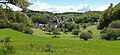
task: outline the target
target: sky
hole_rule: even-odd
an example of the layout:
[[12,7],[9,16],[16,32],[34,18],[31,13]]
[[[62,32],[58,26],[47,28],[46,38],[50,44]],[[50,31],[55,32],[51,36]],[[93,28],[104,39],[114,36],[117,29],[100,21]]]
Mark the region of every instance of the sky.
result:
[[[27,0],[31,3],[34,3],[28,7],[30,9],[36,11],[47,11],[56,13],[71,12],[79,12],[94,11],[103,11],[108,8],[108,7],[112,2],[114,6],[115,5],[119,3],[120,1],[120,0]],[[17,8],[13,9],[16,10],[17,10]],[[11,6],[12,8],[12,5]]]

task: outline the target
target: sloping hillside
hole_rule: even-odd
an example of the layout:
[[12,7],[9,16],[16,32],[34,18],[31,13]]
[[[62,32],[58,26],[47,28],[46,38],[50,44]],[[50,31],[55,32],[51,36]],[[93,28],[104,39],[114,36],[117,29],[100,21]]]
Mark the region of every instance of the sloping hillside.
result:
[[[64,35],[66,34],[60,36],[64,36],[63,37],[56,39],[58,38],[51,38],[52,35],[48,35],[43,33],[45,32],[38,29],[34,29],[34,34],[32,35],[25,34],[21,32],[19,32],[9,29],[0,29],[0,39],[2,39],[9,36],[11,37],[12,43],[11,41],[12,46],[14,46],[16,53],[13,54],[18,55],[119,55],[120,53],[119,54],[120,48],[119,49],[120,44],[119,43],[120,41],[110,41],[100,40],[96,40],[96,38],[93,38],[93,40],[85,41],[78,39],[80,38],[76,39],[71,39],[71,35],[70,34]],[[53,47],[53,51],[54,51],[53,53],[49,52],[41,52],[42,45],[43,46],[47,45],[45,44],[51,44]],[[95,28],[97,27],[94,26],[90,26],[92,27],[88,27],[88,29]],[[34,46],[33,49],[29,46],[32,44]],[[66,38],[62,38],[66,36],[67,36],[69,37]],[[0,44],[0,49],[2,45],[3,44]],[[93,31],[96,29],[91,30]],[[93,32],[96,33],[98,32]],[[99,35],[94,35],[97,36]]]

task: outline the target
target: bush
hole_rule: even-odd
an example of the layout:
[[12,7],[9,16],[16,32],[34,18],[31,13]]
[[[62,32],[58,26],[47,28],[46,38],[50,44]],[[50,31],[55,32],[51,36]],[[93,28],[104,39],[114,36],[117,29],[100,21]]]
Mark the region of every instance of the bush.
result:
[[26,26],[22,23],[13,23],[12,28],[12,29],[20,31],[23,31],[23,28]]
[[92,34],[94,33],[90,30],[87,31]]
[[20,27],[19,27],[18,23],[13,23],[12,28],[12,29],[17,30],[19,30]]
[[0,28],[9,28],[7,27],[11,26],[6,23],[2,21],[0,21]]
[[47,44],[47,45],[42,47],[42,52],[53,52],[53,46],[51,44]]
[[80,34],[80,38],[85,40],[86,42],[88,39],[92,39],[92,34],[88,32],[83,32]]
[[108,27],[111,28],[120,28],[120,20],[116,20],[116,21],[111,22]]
[[33,30],[28,27],[25,27],[24,29],[24,33],[28,34],[32,34],[33,32]]
[[72,22],[67,22],[65,26],[65,28],[66,28],[70,31],[72,31],[74,29],[79,29],[81,27],[77,24]]
[[68,31],[69,33],[69,30],[67,28],[63,30],[66,35]]
[[27,26],[22,23],[13,23],[12,25],[12,29],[23,32],[27,34],[32,34],[33,32],[33,30],[28,27],[25,27]]
[[3,55],[12,55],[13,52],[14,54],[14,47],[9,43],[11,42],[10,37],[8,37],[0,41],[4,44],[3,45],[1,51],[2,53],[3,51]]
[[77,38],[80,31],[79,29],[74,29],[72,32],[72,34],[77,36]]
[[101,30],[101,36],[102,38],[100,39],[112,40],[117,40],[118,37],[120,37],[120,29],[114,28],[106,28],[105,30],[104,28],[102,32]]
[[60,38],[56,36],[60,34],[59,29],[55,28],[53,31],[53,35],[56,35],[52,37],[55,38]]
[[83,25],[83,29],[85,30],[87,28],[86,25]]

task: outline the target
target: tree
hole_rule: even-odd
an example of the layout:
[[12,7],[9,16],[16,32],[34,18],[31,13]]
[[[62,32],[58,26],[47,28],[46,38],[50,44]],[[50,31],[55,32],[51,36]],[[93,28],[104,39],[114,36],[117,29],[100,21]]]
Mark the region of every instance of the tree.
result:
[[51,32],[53,27],[52,28],[52,23],[49,21],[47,25],[47,31],[50,33]]
[[83,23],[89,23],[91,21],[86,17],[83,18]]
[[108,27],[111,28],[120,28],[120,20],[116,20],[114,21],[113,21],[110,23]]
[[10,27],[9,23],[5,22],[4,20],[0,20],[0,28],[6,28]]
[[[31,27],[33,23],[31,19],[31,18],[28,17],[25,13],[18,11],[14,11],[10,9],[6,8],[4,8],[1,4],[0,9],[0,28],[12,28],[18,30],[18,31],[22,31],[23,27],[23,26],[27,26]],[[20,6],[21,8],[25,8],[25,4],[26,6],[27,7],[26,3],[27,5],[27,0],[8,0],[10,4],[11,4],[15,5],[16,3],[16,6]],[[16,24],[14,26],[14,23],[18,23]],[[13,4],[13,3],[14,3],[15,4]],[[6,6],[7,6],[7,5],[6,4]],[[14,27],[15,28],[13,28],[13,27]]]
[[60,34],[59,31],[60,30],[56,28],[53,30],[53,34],[56,35],[52,37],[54,38],[58,38],[57,35]]
[[76,17],[73,19],[75,23],[80,24],[78,23],[82,23],[82,18],[76,18]]
[[25,27],[24,29],[24,33],[29,34],[33,35],[31,34],[33,34],[33,30],[28,27]]
[[77,38],[80,32],[80,30],[78,29],[74,29],[72,32],[72,34],[77,36]]
[[92,34],[94,33],[90,30],[87,31]]
[[63,30],[66,35],[68,31],[69,32],[70,31],[66,28]]
[[84,30],[88,27],[84,24],[83,27]]
[[120,34],[120,29],[114,28],[106,28],[101,31],[101,36],[102,38],[100,39],[112,40],[117,40],[118,36],[119,38],[120,36],[119,32]]
[[80,34],[80,39],[84,39],[86,42],[87,40],[92,38],[92,34],[88,32],[85,32],[85,31]]
[[35,23],[47,24],[51,19],[49,16],[51,15],[47,14],[34,13],[35,14],[31,14],[33,15],[29,17],[32,18],[34,24]]
[[23,9],[27,9],[28,6],[32,4],[27,1],[29,0],[8,0],[10,4],[12,4],[19,7]]
[[90,12],[86,12],[80,15],[78,18],[81,19],[80,23],[82,20],[82,23],[89,23],[90,21],[90,23],[94,22],[98,22],[98,20],[96,20],[100,18],[100,14],[103,12],[97,11],[88,11]]
[[72,31],[74,29],[79,29],[79,25],[75,23],[71,22],[66,22],[65,25],[66,27],[64,28],[68,28],[69,31]]
[[119,20],[120,18],[119,19],[120,15],[119,16],[120,13],[120,3],[118,4],[114,7],[113,6],[112,8],[113,4],[110,5],[108,9],[104,11],[99,22],[98,29],[103,29],[104,27],[108,27],[108,26],[111,22],[115,20]]
[[8,19],[9,19],[8,16],[6,8],[5,10],[1,5],[0,8],[0,28],[7,28],[11,26],[9,25],[10,23]]
[[25,26],[23,23],[13,23],[12,25],[12,29],[19,31],[22,31],[22,33]]
[[32,26],[33,22],[32,22],[31,18],[29,18],[26,14],[22,12],[17,11],[15,12],[16,16],[15,14],[16,19],[15,17],[15,23],[24,23],[24,25],[31,26]]

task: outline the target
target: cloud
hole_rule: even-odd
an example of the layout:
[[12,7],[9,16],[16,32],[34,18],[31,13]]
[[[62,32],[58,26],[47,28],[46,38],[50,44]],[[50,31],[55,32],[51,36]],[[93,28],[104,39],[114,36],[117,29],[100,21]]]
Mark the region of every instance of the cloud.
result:
[[32,3],[34,4],[29,7],[28,8],[32,10],[39,11],[48,11],[56,13],[71,12],[81,12],[90,11],[90,5],[92,4],[81,4],[78,6],[69,5],[63,6],[52,5],[42,2],[38,0],[38,1]]
[[97,8],[93,8],[92,11],[103,11],[107,9],[110,5],[103,5]]
[[12,10],[17,11],[21,11],[22,9],[16,6],[11,4],[7,4]]
[[[70,12],[80,12],[93,11],[102,11],[106,10],[109,6],[109,4],[107,5],[102,5],[96,8],[92,8],[92,9],[89,7],[93,5],[89,4],[81,4],[77,6],[70,5],[62,6],[52,5],[42,2],[38,0],[38,1],[32,3],[34,4],[27,8],[35,11],[48,11],[56,13]],[[18,7],[16,7],[16,6],[11,4],[7,4],[12,10],[17,11],[21,11],[22,9]]]
[[[15,11],[21,11],[22,9],[16,6],[9,3],[5,4],[10,7],[10,9],[14,10]],[[3,4],[0,4],[0,5],[4,6],[2,7],[5,8],[7,7]]]
[[90,11],[90,5],[92,4],[80,4],[78,7],[78,11],[85,11],[83,12],[87,11]]

